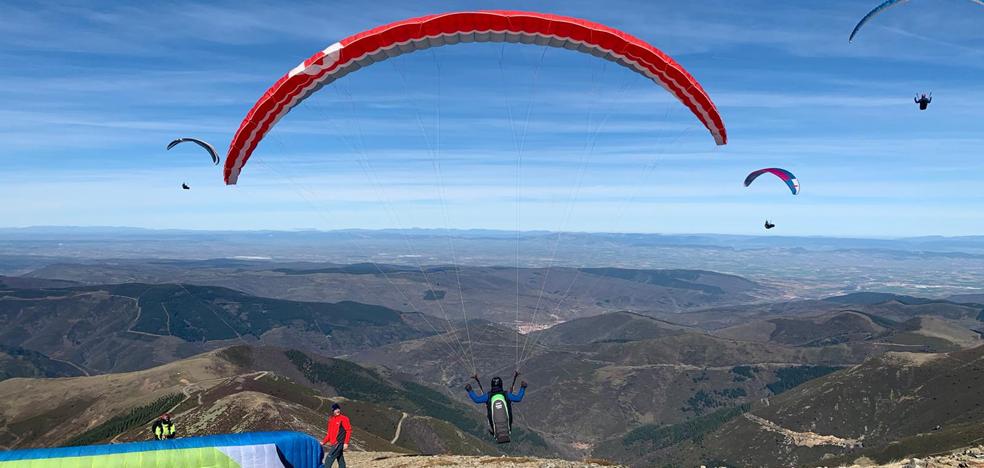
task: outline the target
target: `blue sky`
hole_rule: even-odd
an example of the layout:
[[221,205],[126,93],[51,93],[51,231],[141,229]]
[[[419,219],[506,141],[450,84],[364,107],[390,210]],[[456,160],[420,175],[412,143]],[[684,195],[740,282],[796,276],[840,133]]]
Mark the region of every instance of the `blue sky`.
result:
[[[526,2],[372,2],[370,7],[334,2],[56,2],[5,2],[0,35],[0,156],[1,226],[56,225],[120,225],[157,228],[246,229],[431,227],[653,232],[762,233],[761,222],[770,217],[782,234],[871,236],[972,235],[984,233],[984,135],[979,127],[984,100],[984,9],[966,0],[915,0],[877,17],[851,45],[846,40],[855,22],[878,1],[537,2],[536,10],[596,20],[643,38],[674,57],[698,79],[717,104],[729,130],[730,144],[719,148],[695,118],[658,86],[614,64],[570,51],[519,45],[473,44],[439,48],[402,56],[359,71],[320,91],[282,120],[253,156],[236,187],[222,186],[220,171],[191,145],[164,152],[165,143],[179,136],[200,136],[224,152],[246,111],[272,82],[309,55],[344,37],[379,24],[434,12],[474,9],[530,9]],[[761,179],[750,189],[740,185],[747,171],[770,166],[784,167],[799,175],[803,193],[793,198],[778,180]],[[932,90],[935,100],[927,112],[918,112],[911,100],[915,92]]]

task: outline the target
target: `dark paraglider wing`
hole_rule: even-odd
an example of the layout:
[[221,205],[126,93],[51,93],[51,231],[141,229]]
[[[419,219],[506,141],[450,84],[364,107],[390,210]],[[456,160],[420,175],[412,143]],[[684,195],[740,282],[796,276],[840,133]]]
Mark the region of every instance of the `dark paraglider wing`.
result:
[[220,162],[220,158],[212,145],[200,139],[194,138],[179,138],[170,142],[167,147],[167,150],[170,150],[177,145],[186,142],[192,142],[200,146],[208,152],[212,160],[214,165],[218,165]]
[[[853,42],[853,40],[861,28],[876,16],[890,8],[906,2],[907,0],[888,0],[876,7],[863,17],[855,27],[849,38],[849,42]],[[972,2],[979,5],[984,6],[984,0],[969,0]]]
[[876,16],[890,8],[906,2],[907,0],[888,0],[876,7],[864,16],[857,24],[853,30],[849,38],[849,42],[853,42],[854,38],[861,28]]
[[744,186],[749,187],[761,174],[769,173],[774,175],[787,184],[793,195],[797,195],[800,190],[800,185],[797,178],[792,173],[787,170],[779,168],[764,168],[752,172],[744,179]]
[[324,86],[358,69],[402,54],[439,46],[473,42],[511,42],[570,49],[586,53],[615,62],[652,80],[670,92],[702,122],[719,145],[726,144],[727,138],[725,126],[714,104],[698,82],[679,64],[654,46],[625,32],[600,24],[576,18],[533,12],[511,11],[465,11],[419,17],[387,24],[348,37],[316,53],[275,82],[257,101],[242,121],[230,145],[224,168],[224,179],[227,184],[236,184],[242,169],[260,142],[276,123],[301,102]]

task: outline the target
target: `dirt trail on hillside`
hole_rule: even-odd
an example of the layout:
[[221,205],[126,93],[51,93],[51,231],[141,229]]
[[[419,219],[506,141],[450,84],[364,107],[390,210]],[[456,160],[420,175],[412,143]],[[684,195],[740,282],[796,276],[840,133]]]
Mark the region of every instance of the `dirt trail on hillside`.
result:
[[831,445],[849,448],[860,446],[860,439],[852,439],[842,438],[831,435],[823,435],[812,432],[796,432],[780,426],[772,422],[746,412],[743,416],[753,422],[760,425],[763,429],[783,435],[790,442],[798,446],[814,447],[825,445]]

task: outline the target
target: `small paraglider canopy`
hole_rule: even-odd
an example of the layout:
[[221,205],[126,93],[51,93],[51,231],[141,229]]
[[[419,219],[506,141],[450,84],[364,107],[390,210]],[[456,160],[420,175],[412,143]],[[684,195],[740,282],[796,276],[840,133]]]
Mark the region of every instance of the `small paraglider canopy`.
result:
[[[853,30],[849,38],[849,42],[853,42],[855,37],[862,27],[868,23],[872,19],[879,14],[893,7],[907,2],[909,0],[887,0],[873,9],[862,18],[857,24]],[[984,6],[984,0],[970,0],[970,1],[979,5]]]
[[214,165],[219,165],[220,159],[214,147],[208,143],[200,139],[194,138],[179,138],[170,142],[167,146],[167,150],[170,150],[177,145],[186,142],[192,142],[200,146],[208,152]]
[[849,42],[853,42],[855,37],[862,27],[868,23],[872,19],[879,14],[890,8],[906,2],[907,0],[888,0],[877,6],[863,17],[856,25],[849,38]]
[[792,173],[787,170],[779,168],[765,168],[751,172],[744,180],[744,186],[749,187],[753,181],[761,175],[767,173],[773,174],[786,183],[793,195],[797,195],[801,189],[797,178]]

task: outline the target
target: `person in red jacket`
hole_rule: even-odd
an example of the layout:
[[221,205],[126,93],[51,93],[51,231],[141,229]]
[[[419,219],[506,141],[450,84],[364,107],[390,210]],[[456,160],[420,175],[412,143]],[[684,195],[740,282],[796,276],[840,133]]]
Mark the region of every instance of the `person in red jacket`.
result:
[[348,449],[352,431],[349,418],[341,413],[341,409],[339,404],[335,403],[331,407],[332,413],[327,422],[327,431],[326,435],[322,441],[322,445],[328,446],[325,461],[325,467],[330,468],[337,459],[339,468],[346,468],[346,464],[344,458],[344,450]]

